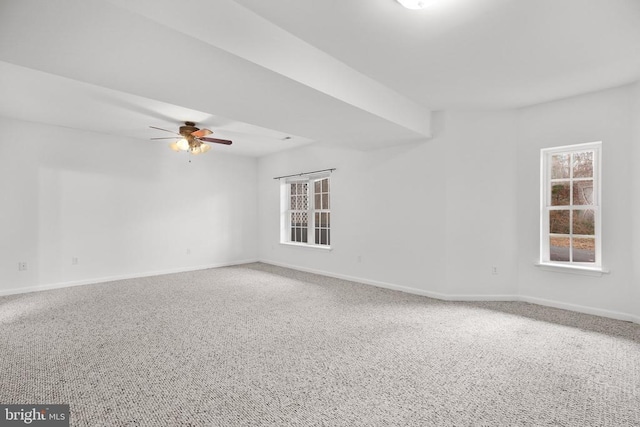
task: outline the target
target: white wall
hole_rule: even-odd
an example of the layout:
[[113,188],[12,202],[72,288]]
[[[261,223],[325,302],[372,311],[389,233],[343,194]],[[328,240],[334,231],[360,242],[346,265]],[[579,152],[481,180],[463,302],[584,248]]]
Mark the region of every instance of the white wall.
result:
[[633,88],[633,115],[632,119],[633,123],[633,137],[631,154],[630,159],[632,163],[632,175],[633,179],[632,194],[632,213],[633,217],[632,234],[633,243],[632,256],[632,262],[634,270],[633,275],[633,285],[635,289],[635,294],[634,313],[636,317],[636,322],[640,323],[640,222],[640,168],[637,166],[640,165],[640,81]]
[[[630,155],[633,149],[631,112],[633,97],[632,87],[627,86],[530,107],[520,110],[518,120],[518,189],[519,293],[533,301],[552,302],[556,305],[583,310],[604,315],[631,314],[636,310],[633,300],[632,242],[633,218],[632,205],[639,195],[632,185]],[[539,212],[540,148],[590,142],[602,140],[602,258],[604,266],[612,272],[600,277],[594,277],[546,271],[534,266],[539,254]]]
[[[259,162],[260,258],[265,261],[443,297],[468,298],[512,294],[516,278],[515,153],[513,113],[457,113],[438,115],[434,121],[435,138],[422,143],[366,152],[325,147],[319,144],[261,158]],[[332,252],[279,244],[279,183],[272,177],[331,167],[337,168],[332,177]],[[498,266],[499,275],[493,275],[490,268]]]
[[[241,262],[257,258],[257,227],[256,160],[217,152],[196,157],[188,164],[188,155],[175,153],[161,143],[123,138],[21,121],[0,117],[0,127],[3,137],[0,141],[0,294],[63,284],[99,281],[108,278],[135,276]],[[19,272],[17,265],[21,261],[28,262],[28,271]],[[72,265],[72,257],[78,257],[78,265]]]
[[[445,172],[440,160],[444,154],[438,145],[419,144],[366,153],[355,150],[310,146],[262,158],[259,162],[259,198],[260,258],[265,261],[338,275],[421,289],[438,289],[444,281],[444,208],[430,209],[429,200],[443,201],[445,189],[440,182]],[[338,168],[331,176],[331,198],[332,210],[331,251],[294,247],[279,244],[279,184],[273,177],[325,168]],[[422,168],[416,159],[428,159]]]
[[516,292],[517,266],[517,185],[515,177],[517,172],[515,132],[515,112],[483,113],[458,113],[448,114],[441,142],[446,148],[446,247],[447,289],[445,293],[458,296],[467,295],[492,296],[496,299],[512,299]]

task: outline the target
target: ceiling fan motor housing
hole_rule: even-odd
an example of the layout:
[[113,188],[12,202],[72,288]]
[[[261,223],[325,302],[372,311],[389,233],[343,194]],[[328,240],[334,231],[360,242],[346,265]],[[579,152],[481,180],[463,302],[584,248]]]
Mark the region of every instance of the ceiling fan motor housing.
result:
[[199,130],[199,128],[195,127],[195,123],[191,122],[185,122],[185,125],[180,127],[179,129],[179,133],[184,137],[188,139],[188,137],[192,135],[190,134],[192,133]]

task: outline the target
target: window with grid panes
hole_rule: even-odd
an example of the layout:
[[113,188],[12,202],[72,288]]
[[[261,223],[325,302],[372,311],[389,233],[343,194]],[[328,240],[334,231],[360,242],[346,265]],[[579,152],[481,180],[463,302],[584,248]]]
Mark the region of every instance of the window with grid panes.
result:
[[560,264],[591,267],[601,267],[600,198],[600,163],[601,143],[592,143],[546,149],[541,151],[542,162],[541,263]]
[[282,237],[283,243],[291,243],[330,247],[330,222],[331,218],[330,205],[330,180],[328,176],[291,180],[284,183],[285,190],[282,194],[286,197],[285,206],[286,206]]

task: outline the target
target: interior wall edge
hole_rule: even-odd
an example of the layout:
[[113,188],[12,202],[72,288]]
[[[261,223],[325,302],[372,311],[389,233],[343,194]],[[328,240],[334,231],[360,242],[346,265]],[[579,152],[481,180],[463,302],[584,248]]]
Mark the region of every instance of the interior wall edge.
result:
[[33,286],[0,290],[0,296],[12,295],[42,291],[78,286],[104,283],[121,280],[132,279],[157,276],[169,274],[186,272],[233,266],[257,262],[259,259],[246,259],[234,261],[176,268],[171,269],[137,273],[122,275],[108,276],[85,280],[71,281],[37,285]]

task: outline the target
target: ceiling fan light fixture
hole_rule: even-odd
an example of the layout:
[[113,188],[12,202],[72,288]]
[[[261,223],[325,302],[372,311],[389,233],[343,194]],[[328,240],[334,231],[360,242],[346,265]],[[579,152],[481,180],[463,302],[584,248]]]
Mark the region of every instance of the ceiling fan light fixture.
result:
[[403,6],[408,9],[415,10],[423,9],[427,6],[428,0],[395,0]]
[[200,150],[203,154],[204,153],[208,152],[211,148],[208,144],[203,144],[200,146]]
[[189,142],[184,138],[183,138],[178,141],[177,141],[176,145],[180,150],[184,151],[188,151],[190,147],[189,146]]
[[179,152],[180,151],[180,147],[179,149],[177,142],[173,141],[175,142],[170,143],[169,146],[173,151]]

